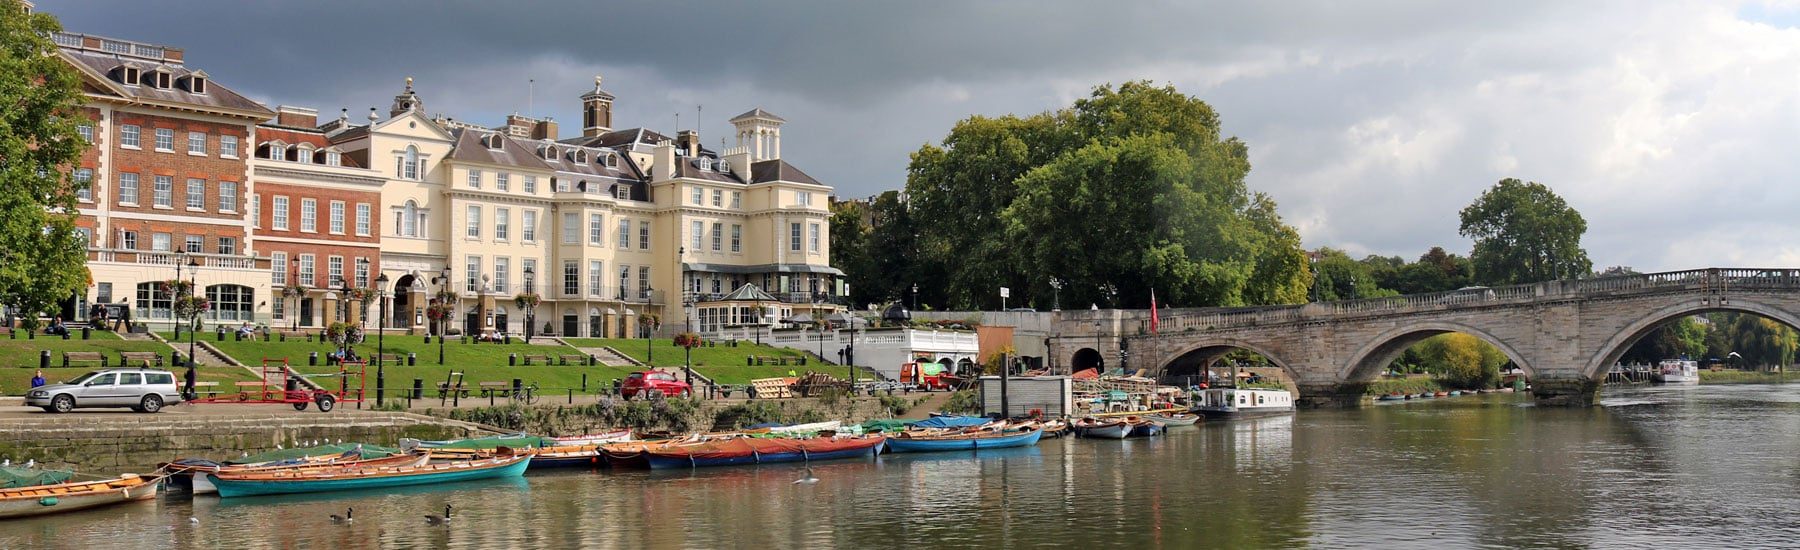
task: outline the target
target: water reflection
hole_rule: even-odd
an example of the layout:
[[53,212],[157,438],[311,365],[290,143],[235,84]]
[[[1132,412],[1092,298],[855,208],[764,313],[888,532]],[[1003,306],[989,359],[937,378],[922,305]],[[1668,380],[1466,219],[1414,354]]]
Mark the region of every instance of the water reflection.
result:
[[[231,499],[171,497],[156,502],[58,517],[10,521],[0,532],[0,548],[91,548],[112,546],[270,548],[315,547],[492,548],[496,547],[693,548],[1013,547],[1017,546],[1219,548],[1311,546],[1409,548],[1625,545],[1699,547],[1763,546],[1800,535],[1800,403],[1800,385],[1610,389],[1600,408],[1539,410],[1517,395],[1488,395],[1207,425],[1153,439],[1117,441],[1053,440],[1032,448],[967,453],[895,455],[814,465],[817,484],[793,484],[803,467],[790,465],[667,472],[573,471],[531,476],[523,480],[443,485],[385,492]],[[427,526],[422,516],[440,512],[444,502],[458,506],[450,526]],[[356,506],[354,525],[332,525],[327,516]]]

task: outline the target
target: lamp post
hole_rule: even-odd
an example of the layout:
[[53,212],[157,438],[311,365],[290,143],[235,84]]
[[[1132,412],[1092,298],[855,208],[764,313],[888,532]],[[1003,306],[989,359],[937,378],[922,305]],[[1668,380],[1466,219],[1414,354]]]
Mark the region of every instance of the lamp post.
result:
[[[191,297],[197,288],[197,275],[200,266],[197,257],[189,256],[188,258],[190,270],[190,283],[187,293],[190,297],[190,307],[193,318],[191,322],[197,321],[200,314],[199,308],[193,306]],[[190,324],[189,331],[190,347],[187,359],[189,366],[195,366],[195,361],[196,338],[197,332],[194,327]]]
[[1053,306],[1052,311],[1060,311],[1060,290],[1063,286],[1063,281],[1055,277],[1051,277],[1049,283],[1053,290]]
[[376,280],[380,302],[379,311],[380,319],[378,323],[378,349],[375,358],[378,369],[376,394],[378,407],[384,403],[385,378],[383,355],[385,351],[384,343],[385,329],[385,324],[388,314],[388,301],[390,297],[388,286],[389,280],[385,273],[381,273]]
[[348,305],[352,289],[349,281],[339,276],[335,281],[339,291],[338,308],[339,322],[344,323],[345,327],[340,345],[338,363],[342,368],[344,359],[348,357],[347,350],[351,342],[351,337],[348,325],[349,312]]
[[911,289],[913,296],[913,304],[912,311],[918,311],[918,301],[919,287],[917,283],[912,284]]
[[[693,330],[693,316],[695,305],[691,299],[684,299],[683,304],[684,311],[687,317],[686,324],[687,332],[694,334],[697,339],[698,332]],[[685,351],[685,360],[684,373],[688,382],[692,384],[692,373],[691,350],[696,342],[690,340],[687,344],[683,346]]]
[[[653,343],[654,339],[655,323],[651,323],[648,327],[643,326],[642,317],[640,314],[640,328],[644,333],[646,341],[647,361],[650,365],[654,365]],[[652,287],[646,286],[643,290],[647,300],[653,291]],[[646,304],[646,310],[648,309]]]
[[[534,316],[536,304],[531,304],[530,307],[525,308],[526,321],[525,332],[525,339],[527,344],[530,344],[533,334],[535,318]],[[522,272],[527,280],[533,280],[535,276],[535,272],[532,268],[528,267]]]
[[454,310],[449,301],[450,295],[449,286],[451,269],[447,266],[442,270],[437,282],[441,285],[440,299],[445,302],[439,305],[445,313],[438,322],[439,341],[440,345],[438,363],[443,366],[445,360],[445,346],[444,339],[447,334],[447,325],[454,316]]
[[[181,296],[170,295],[169,299],[170,303],[170,317],[175,330],[175,336],[178,343],[181,334],[181,321],[175,313],[175,305]],[[178,282],[182,280],[183,276],[183,269],[187,261],[187,253],[185,248],[176,251],[174,264],[176,269],[176,274],[174,281]],[[176,290],[174,286],[171,286],[170,291]]]

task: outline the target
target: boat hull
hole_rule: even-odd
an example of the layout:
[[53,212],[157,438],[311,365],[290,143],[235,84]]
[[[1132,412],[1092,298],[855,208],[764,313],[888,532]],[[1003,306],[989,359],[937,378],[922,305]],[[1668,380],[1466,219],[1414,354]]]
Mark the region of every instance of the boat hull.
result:
[[1191,412],[1204,416],[1208,420],[1221,420],[1242,419],[1289,415],[1294,413],[1294,409],[1290,407],[1271,407],[1267,408],[1248,408],[1224,410],[1220,409],[1196,409]]
[[601,455],[597,451],[590,454],[579,454],[564,456],[537,456],[532,459],[529,469],[533,471],[543,469],[588,467],[598,467],[602,462]]
[[1198,415],[1186,414],[1182,415],[1148,415],[1144,417],[1151,422],[1165,427],[1186,426],[1190,426],[1196,424],[1202,417]]
[[[148,500],[156,497],[160,483],[155,479],[125,487],[109,487],[105,489],[58,494],[26,494],[30,492],[47,492],[51,486],[39,488],[26,487],[7,491],[18,495],[0,499],[0,519],[40,516],[81,510],[129,502]],[[78,484],[92,486],[110,484],[110,481]]]
[[1141,423],[1133,425],[1129,433],[1129,437],[1147,437],[1159,435],[1163,432],[1163,427],[1153,422],[1146,421]]
[[885,442],[882,438],[870,437],[856,440],[738,440],[686,447],[676,446],[659,450],[649,450],[643,453],[650,469],[671,469],[820,461],[874,456]]
[[890,437],[885,444],[893,452],[939,452],[1031,446],[1037,444],[1043,434],[1042,430],[1034,429],[1027,433],[1019,434],[1008,434],[1004,433],[992,436],[959,438],[924,438]]
[[1121,422],[1119,423],[1087,427],[1081,428],[1077,428],[1080,436],[1084,438],[1109,439],[1123,439],[1129,436],[1132,430],[1132,425]]
[[348,475],[330,478],[268,479],[222,479],[216,474],[209,474],[209,481],[216,485],[222,498],[262,495],[343,491],[455,482],[473,480],[521,476],[532,461],[530,455],[497,461],[494,465],[446,470],[432,469],[393,475]]

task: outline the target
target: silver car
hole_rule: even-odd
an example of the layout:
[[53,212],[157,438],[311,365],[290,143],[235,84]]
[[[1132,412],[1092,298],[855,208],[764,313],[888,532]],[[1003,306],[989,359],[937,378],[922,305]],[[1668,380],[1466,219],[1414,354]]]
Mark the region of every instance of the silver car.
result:
[[65,413],[77,408],[114,407],[127,407],[140,412],[156,413],[168,404],[179,404],[182,400],[174,374],[165,370],[130,368],[115,368],[91,372],[68,382],[43,386],[29,390],[25,401],[27,405],[40,407],[49,412]]

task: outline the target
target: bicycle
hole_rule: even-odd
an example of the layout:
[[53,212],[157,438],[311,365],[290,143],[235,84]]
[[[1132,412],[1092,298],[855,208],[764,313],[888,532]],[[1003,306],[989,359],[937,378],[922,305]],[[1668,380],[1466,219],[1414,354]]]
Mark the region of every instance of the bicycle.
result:
[[539,398],[539,388],[537,384],[532,383],[515,390],[511,391],[509,397],[514,400],[524,401],[527,404],[534,404]]

